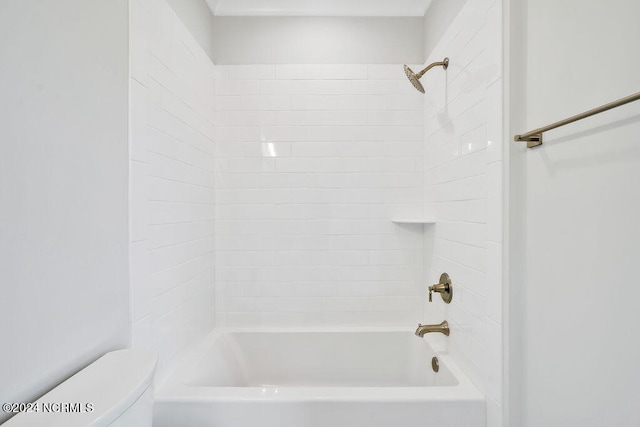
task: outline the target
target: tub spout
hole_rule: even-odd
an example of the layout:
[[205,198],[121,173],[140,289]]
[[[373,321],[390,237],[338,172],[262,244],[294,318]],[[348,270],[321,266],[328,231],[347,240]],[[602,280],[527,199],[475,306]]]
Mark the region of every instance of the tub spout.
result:
[[450,333],[448,322],[446,320],[438,325],[425,325],[419,324],[415,332],[415,336],[423,337],[426,333],[437,332],[441,333],[449,337]]

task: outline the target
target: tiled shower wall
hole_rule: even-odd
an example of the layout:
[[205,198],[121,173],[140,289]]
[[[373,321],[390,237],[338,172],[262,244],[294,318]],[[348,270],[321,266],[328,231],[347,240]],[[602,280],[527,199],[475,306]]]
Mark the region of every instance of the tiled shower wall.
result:
[[425,210],[434,213],[438,221],[432,233],[425,236],[433,246],[428,262],[430,282],[436,283],[441,273],[448,272],[454,283],[454,299],[448,306],[438,296],[425,309],[425,318],[435,321],[434,313],[447,319],[451,325],[451,335],[448,340],[448,350],[464,370],[487,397],[488,427],[502,426],[502,166],[502,2],[492,0],[468,1],[428,59],[428,63],[450,57],[451,63],[446,73],[427,74],[422,78],[428,89],[425,99]]
[[400,65],[240,65],[216,67],[216,294],[216,314],[219,326],[295,326],[406,325],[412,327],[420,320],[423,309],[422,227],[392,224],[392,217],[422,217],[423,199],[423,97],[409,85]]
[[[132,214],[132,292],[135,345],[158,347],[165,362],[189,341],[205,334],[216,316],[218,326],[403,326],[412,330],[418,322],[448,320],[453,328],[446,347],[487,397],[489,426],[500,426],[502,397],[502,284],[501,279],[502,229],[502,145],[501,2],[490,0],[468,2],[426,62],[452,58],[448,72],[436,68],[422,78],[428,94],[419,94],[406,80],[400,65],[259,65],[213,66],[163,0],[136,0],[132,2],[131,158]],[[439,298],[425,305],[425,284],[434,283],[443,270],[452,275],[456,288],[453,304],[445,306]],[[437,225],[395,225],[391,219],[419,219],[434,216]]]
[[214,154],[213,131],[214,66],[164,0],[130,0],[130,191],[131,279],[133,330],[133,346],[158,349],[160,374],[166,363],[184,346],[207,333],[213,327],[214,305],[213,250]]

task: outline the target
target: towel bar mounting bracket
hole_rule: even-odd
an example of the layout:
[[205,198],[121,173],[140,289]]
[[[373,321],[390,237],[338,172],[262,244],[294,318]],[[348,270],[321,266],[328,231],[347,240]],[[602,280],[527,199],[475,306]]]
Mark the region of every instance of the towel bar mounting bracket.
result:
[[527,148],[532,148],[543,144],[543,140],[542,133],[538,133],[527,136],[516,135],[513,139],[517,142],[527,142]]

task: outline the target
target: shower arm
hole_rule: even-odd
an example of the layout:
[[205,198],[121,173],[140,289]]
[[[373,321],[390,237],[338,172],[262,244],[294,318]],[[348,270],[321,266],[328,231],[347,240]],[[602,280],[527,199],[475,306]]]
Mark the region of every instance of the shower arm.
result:
[[416,78],[419,79],[427,72],[434,67],[438,66],[442,66],[445,70],[448,68],[449,61],[448,58],[443,59],[445,60],[439,62],[435,62],[429,65],[424,69],[417,74],[416,73]]

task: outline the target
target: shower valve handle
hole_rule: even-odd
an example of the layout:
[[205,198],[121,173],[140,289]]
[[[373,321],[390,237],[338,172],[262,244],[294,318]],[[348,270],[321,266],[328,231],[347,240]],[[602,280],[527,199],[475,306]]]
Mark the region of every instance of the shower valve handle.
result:
[[447,304],[451,302],[453,293],[451,281],[449,276],[447,273],[443,273],[440,277],[439,283],[428,287],[429,293],[429,302],[432,302],[432,293],[435,292],[440,293],[443,300]]
[[434,284],[436,285],[429,286],[429,302],[432,302],[432,293],[435,292],[443,294],[449,293],[450,291],[450,285],[446,284]]

